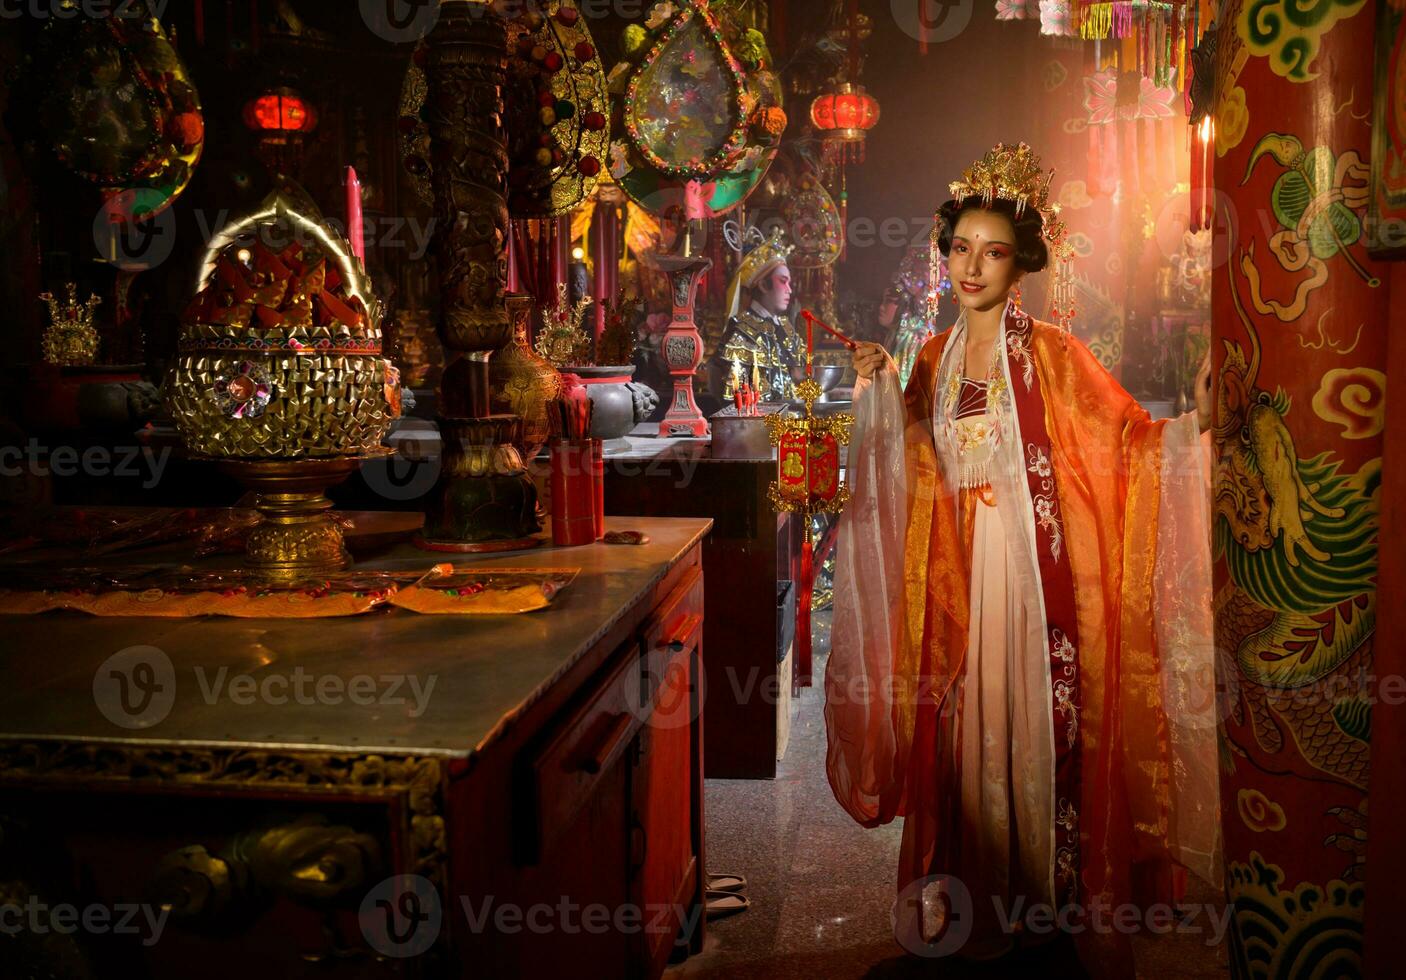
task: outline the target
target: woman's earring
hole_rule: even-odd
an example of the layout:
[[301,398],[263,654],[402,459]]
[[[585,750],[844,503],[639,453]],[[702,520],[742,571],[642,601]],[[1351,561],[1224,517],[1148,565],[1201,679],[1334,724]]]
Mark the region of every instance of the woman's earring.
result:
[[1013,289],[1013,297],[1015,305],[1017,309],[1022,309],[1022,300],[1021,287],[1018,280]]

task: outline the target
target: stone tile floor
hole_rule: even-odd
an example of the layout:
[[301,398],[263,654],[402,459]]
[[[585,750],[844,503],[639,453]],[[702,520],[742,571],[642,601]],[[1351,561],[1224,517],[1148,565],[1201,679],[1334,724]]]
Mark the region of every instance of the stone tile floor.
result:
[[[749,881],[750,910],[709,924],[704,952],[667,970],[666,979],[723,978],[730,980],[802,980],[919,978],[1076,977],[1084,975],[1066,947],[1027,955],[1022,961],[978,968],[950,959],[925,959],[907,953],[893,938],[889,919],[901,832],[900,822],[870,831],[860,827],[835,803],[824,773],[823,664],[828,648],[828,615],[821,614],[816,623],[816,686],[805,690],[794,709],[790,746],[776,780],[708,780],[705,791],[708,871],[742,873]],[[1134,940],[1140,978],[1208,978],[1228,976],[1225,941],[1214,945],[1206,915],[1191,921],[1205,930],[1199,934],[1143,935]],[[1187,901],[1220,905],[1220,897],[1212,889],[1194,887]]]

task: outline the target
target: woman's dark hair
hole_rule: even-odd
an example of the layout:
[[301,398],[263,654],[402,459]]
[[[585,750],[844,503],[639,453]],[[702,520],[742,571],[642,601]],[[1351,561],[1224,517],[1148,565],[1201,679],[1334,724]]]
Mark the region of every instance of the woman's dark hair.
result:
[[[1049,264],[1049,253],[1043,234],[1043,220],[1039,211],[1028,206],[1017,219],[1015,203],[998,197],[988,210],[1001,214],[1010,220],[1015,232],[1015,266],[1028,274],[1041,271]],[[938,209],[938,219],[941,223],[938,245],[943,256],[949,256],[956,225],[963,212],[984,207],[980,199],[972,196],[959,205],[955,200],[949,200]]]

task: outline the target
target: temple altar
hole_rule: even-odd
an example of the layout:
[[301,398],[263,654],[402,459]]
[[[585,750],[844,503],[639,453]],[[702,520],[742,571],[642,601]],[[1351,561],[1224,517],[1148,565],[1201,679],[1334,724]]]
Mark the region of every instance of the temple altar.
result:
[[[44,867],[15,878],[7,894],[82,905],[145,898],[167,913],[159,943],[126,936],[104,945],[98,969],[180,978],[198,960],[207,976],[247,977],[257,969],[283,976],[482,976],[483,970],[529,976],[595,956],[658,977],[681,925],[694,948],[702,946],[702,727],[688,696],[700,667],[703,618],[700,544],[711,526],[706,520],[643,518],[628,523],[651,537],[643,546],[605,546],[474,561],[474,569],[568,565],[581,571],[547,616],[469,618],[418,616],[402,609],[326,621],[0,616],[7,639],[0,661],[7,682],[0,699],[0,817],[5,851],[42,848]],[[483,901],[523,908],[564,895],[584,906],[634,905],[675,915],[674,928],[543,937],[473,929],[463,911]],[[440,924],[412,960],[389,934],[356,926],[372,905],[366,894],[434,896]],[[152,688],[109,696],[93,686],[104,660],[125,649],[152,665]],[[375,561],[378,568],[424,563],[403,544]],[[137,704],[146,696],[164,699],[164,710],[137,723]],[[582,834],[595,841],[588,855],[578,850]]]

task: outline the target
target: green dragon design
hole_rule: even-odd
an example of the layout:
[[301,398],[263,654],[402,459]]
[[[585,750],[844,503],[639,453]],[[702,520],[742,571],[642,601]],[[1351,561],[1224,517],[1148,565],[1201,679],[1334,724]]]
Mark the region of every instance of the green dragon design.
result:
[[1241,344],[1226,341],[1218,395],[1215,558],[1223,560],[1237,593],[1221,611],[1218,633],[1231,642],[1244,696],[1250,701],[1261,746],[1273,753],[1283,748],[1281,738],[1270,727],[1287,729],[1303,758],[1321,770],[1358,785],[1365,785],[1370,715],[1349,683],[1336,697],[1302,696],[1304,689],[1361,665],[1375,625],[1378,518],[1381,468],[1377,459],[1348,474],[1329,452],[1301,460],[1286,422],[1293,405],[1283,389],[1267,392],[1256,385],[1261,359],[1259,338],[1235,295],[1236,308],[1251,341],[1249,358]]

